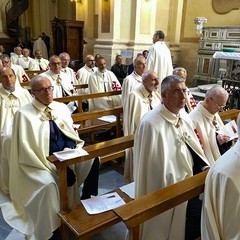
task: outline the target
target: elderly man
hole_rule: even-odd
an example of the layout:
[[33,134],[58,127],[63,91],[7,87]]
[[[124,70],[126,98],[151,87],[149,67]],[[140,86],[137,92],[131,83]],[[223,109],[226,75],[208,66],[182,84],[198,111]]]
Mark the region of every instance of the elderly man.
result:
[[[192,111],[197,105],[197,104],[194,98],[190,92],[188,88],[189,93],[188,91],[188,93],[186,101],[185,109],[188,113]],[[181,67],[176,67],[178,68],[174,68],[173,73],[173,75],[177,75],[181,77],[186,81],[187,77],[187,72],[185,68]]]
[[63,72],[67,74],[70,80],[72,85],[75,86],[73,85],[77,84],[76,76],[76,72],[74,72],[72,68],[69,67],[70,59],[70,55],[68,53],[64,52],[59,54],[59,59],[60,57],[62,66],[61,68],[61,72]]
[[210,164],[213,165],[216,160],[226,151],[230,148],[231,142],[228,144],[230,137],[216,133],[223,127],[223,123],[218,113],[220,111],[222,111],[225,106],[228,99],[228,94],[226,90],[220,86],[215,86],[208,90],[203,101],[199,102],[196,108],[190,113],[190,117],[194,123],[197,131],[206,156]]
[[[98,69],[93,73],[90,75],[89,80],[89,92],[92,93],[107,92],[117,90],[121,90],[121,86],[118,80],[114,74],[106,69],[106,62],[104,58],[102,57],[98,57],[97,60],[97,65]],[[121,106],[121,96],[119,95],[114,95],[116,96],[103,97],[95,99],[89,101],[89,106],[90,110],[98,110],[112,108],[117,106]]]
[[122,87],[122,100],[123,108],[127,103],[129,94],[132,90],[136,88],[142,84],[142,77],[141,77],[143,73],[146,69],[146,60],[142,54],[138,54],[133,63],[134,67],[134,71],[124,79]]
[[34,60],[34,59],[30,57],[30,49],[26,48],[24,48],[22,52],[23,52],[23,57],[18,59],[17,60],[16,64],[21,66],[24,68],[22,69],[28,70],[29,68],[30,61],[31,62],[35,61]]
[[[148,70],[142,74],[142,84],[136,88],[129,94],[129,98],[124,114],[124,123],[123,121],[125,131],[123,132],[128,134],[126,135],[134,134],[141,119],[145,114],[161,103],[161,96],[158,90],[159,81],[158,77],[156,73],[150,70]],[[126,183],[134,181],[133,176],[133,148],[129,149],[126,149],[126,153],[124,171],[124,179]]]
[[18,59],[22,58],[23,57],[22,52],[22,48],[18,46],[19,47],[15,47],[14,49],[14,53],[16,53],[11,57],[11,61],[13,64],[17,64]]
[[30,81],[30,80],[24,69],[20,66],[12,63],[8,55],[7,54],[3,54],[1,57],[2,63],[3,66],[6,67],[12,68],[14,71],[18,81],[17,82],[17,83],[26,82]]
[[[35,97],[32,102],[19,109],[14,118],[12,140],[10,162],[10,195],[12,202],[6,204],[1,207],[5,220],[14,228],[25,234],[27,239],[37,239],[46,240],[50,238],[55,230],[60,226],[60,220],[57,214],[60,209],[60,204],[58,184],[58,174],[55,167],[47,160],[47,156],[55,152],[71,148],[81,148],[84,143],[79,137],[73,126],[73,122],[69,111],[65,104],[53,101],[53,86],[49,79],[43,76],[39,75],[32,79],[30,84],[32,93]],[[71,207],[79,203],[80,198],[78,188],[92,171],[90,171],[93,161],[88,161],[73,165],[68,170],[68,183],[69,198]],[[97,187],[96,183],[98,175],[91,179],[91,185]],[[93,166],[98,168],[99,162],[95,160]],[[91,190],[88,195],[96,195],[96,191]]]
[[154,33],[152,40],[153,40],[153,46],[150,47],[147,59],[147,65],[149,70],[153,70],[154,71],[158,74],[160,82],[167,76],[172,74],[173,69],[172,64],[172,60],[170,51],[164,41],[165,35],[163,31],[159,30]]
[[[135,134],[134,153],[134,179],[136,183],[135,193],[137,198],[165,187],[187,178],[204,170],[208,165],[198,139],[194,131],[192,122],[188,115],[183,108],[186,102],[187,89],[184,80],[178,76],[170,75],[163,80],[161,84],[161,90],[162,104],[146,114],[141,120]],[[157,240],[173,240],[194,239],[200,236],[200,224],[201,202],[197,197],[180,205],[144,223],[140,232],[140,239]],[[185,228],[185,221],[186,223],[186,231]]]
[[122,63],[123,57],[121,55],[117,55],[115,59],[115,63],[116,64],[112,65],[111,70],[115,75],[121,84],[122,86],[124,78],[127,76],[127,72],[128,66],[123,64]]
[[43,58],[42,52],[40,50],[36,50],[34,53],[35,57],[35,61],[31,61],[29,64],[29,70],[33,70],[37,71],[42,70],[47,70],[49,66],[49,62],[48,60]]
[[[205,182],[204,195],[202,213],[201,227],[202,239],[206,240],[235,239],[235,240],[240,239],[239,219],[240,217],[240,207],[239,203],[240,195],[240,179],[239,175],[240,169],[240,139],[238,139],[237,143],[228,151],[220,157],[209,171]],[[238,115],[237,125],[238,123],[238,133],[240,138],[240,119]]]
[[19,86],[16,82],[16,76],[13,70],[7,67],[3,67],[0,71],[0,82],[2,83],[0,86],[0,113],[1,111],[0,120],[1,131],[0,140],[0,186],[4,193],[9,194],[9,160],[11,141],[12,128],[13,118],[17,110],[22,106],[32,101],[32,97],[29,92],[29,91]]

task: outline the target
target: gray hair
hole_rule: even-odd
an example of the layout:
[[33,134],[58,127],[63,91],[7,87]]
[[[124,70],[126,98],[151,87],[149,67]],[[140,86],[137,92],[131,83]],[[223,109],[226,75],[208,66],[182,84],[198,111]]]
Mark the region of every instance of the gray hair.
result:
[[218,98],[220,96],[226,96],[227,99],[229,95],[228,93],[224,88],[219,85],[217,85],[209,89],[206,93],[205,97],[210,97],[208,98],[213,97]]
[[187,76],[187,72],[185,68],[181,67],[176,67],[178,68],[174,68],[173,73],[173,75],[177,75],[177,72],[181,71],[185,73]]
[[140,53],[138,53],[136,58],[134,59],[133,64],[135,66],[139,64],[137,63],[139,63],[141,59],[145,59],[145,57]]
[[161,85],[161,93],[162,93],[169,90],[170,88],[171,83],[180,83],[185,82],[185,80],[179,76],[175,75],[170,75],[166,77],[162,80]]

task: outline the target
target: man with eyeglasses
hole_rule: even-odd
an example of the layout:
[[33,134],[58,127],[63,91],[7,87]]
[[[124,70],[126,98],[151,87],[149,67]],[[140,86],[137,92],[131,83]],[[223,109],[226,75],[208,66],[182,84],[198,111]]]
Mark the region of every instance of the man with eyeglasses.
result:
[[229,136],[224,135],[216,133],[223,127],[223,123],[218,113],[219,111],[223,111],[229,96],[228,92],[220,86],[214,86],[206,92],[204,100],[199,102],[196,108],[190,113],[190,117],[194,123],[197,131],[206,156],[212,166],[218,158],[229,149],[231,145],[231,140],[229,143]]
[[23,67],[20,66],[12,63],[10,57],[6,54],[4,54],[0,57],[2,62],[3,67],[8,67],[13,69],[15,73],[17,80],[17,84],[22,82],[26,82],[30,81],[29,77],[28,76],[23,68]]
[[[51,82],[54,87],[53,96],[55,98],[59,98],[68,96],[72,96],[75,92],[75,91],[70,78],[67,73],[61,71],[62,67],[62,63],[60,57],[56,55],[52,55],[49,60],[49,70],[40,74],[41,75],[48,78]],[[77,109],[75,102],[69,102],[68,105],[70,111],[73,112]]]
[[13,70],[7,67],[3,67],[0,71],[0,82],[2,83],[0,86],[0,125],[1,129],[0,140],[0,184],[1,188],[4,193],[9,194],[9,161],[11,141],[12,129],[13,119],[14,115],[19,108],[23,106],[32,101],[32,97],[28,90],[21,87],[17,84],[16,76]]
[[[53,86],[48,78],[38,75],[31,80],[30,87],[34,98],[32,102],[19,109],[14,118],[11,149],[10,164],[10,195],[12,202],[8,203],[1,207],[5,219],[10,225],[26,235],[28,239],[50,239],[53,233],[57,235],[57,229],[61,226],[61,221],[57,214],[60,208],[59,188],[58,190],[59,179],[56,167],[47,160],[47,157],[55,152],[71,148],[82,148],[84,141],[79,138],[77,131],[74,130],[71,114],[65,104],[53,101]],[[98,179],[99,160],[95,159],[70,166],[67,172],[67,179],[70,208],[74,206],[80,202],[79,186],[84,182],[83,194],[81,198],[88,198],[92,195],[97,195]]]
[[[186,103],[187,91],[184,79],[178,76],[170,75],[161,81],[161,93],[162,103],[144,115],[139,124],[135,134],[134,151],[133,156],[135,188],[135,193],[137,198],[158,190],[185,179],[208,168],[208,163],[194,130],[193,123],[184,109]],[[196,197],[171,209],[144,223],[141,227],[140,233],[141,233],[140,239],[157,240],[155,239],[164,240],[170,239],[174,240],[195,239],[200,236],[200,225],[201,201]]]

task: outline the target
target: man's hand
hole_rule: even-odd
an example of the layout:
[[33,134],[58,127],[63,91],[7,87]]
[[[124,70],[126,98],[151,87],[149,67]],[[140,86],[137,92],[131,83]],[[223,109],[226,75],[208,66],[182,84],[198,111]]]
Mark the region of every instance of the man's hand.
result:
[[227,143],[230,139],[230,137],[225,135],[219,134],[218,133],[217,138],[218,142],[221,146],[223,143]]

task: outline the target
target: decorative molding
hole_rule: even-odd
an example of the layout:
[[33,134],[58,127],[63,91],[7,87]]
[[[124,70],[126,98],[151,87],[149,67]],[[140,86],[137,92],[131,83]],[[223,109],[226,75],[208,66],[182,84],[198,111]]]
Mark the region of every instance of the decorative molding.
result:
[[240,0],[233,0],[229,1],[229,0],[228,1],[224,0],[212,0],[212,5],[215,12],[219,14],[225,14],[231,12],[233,10],[239,9],[240,7]]

